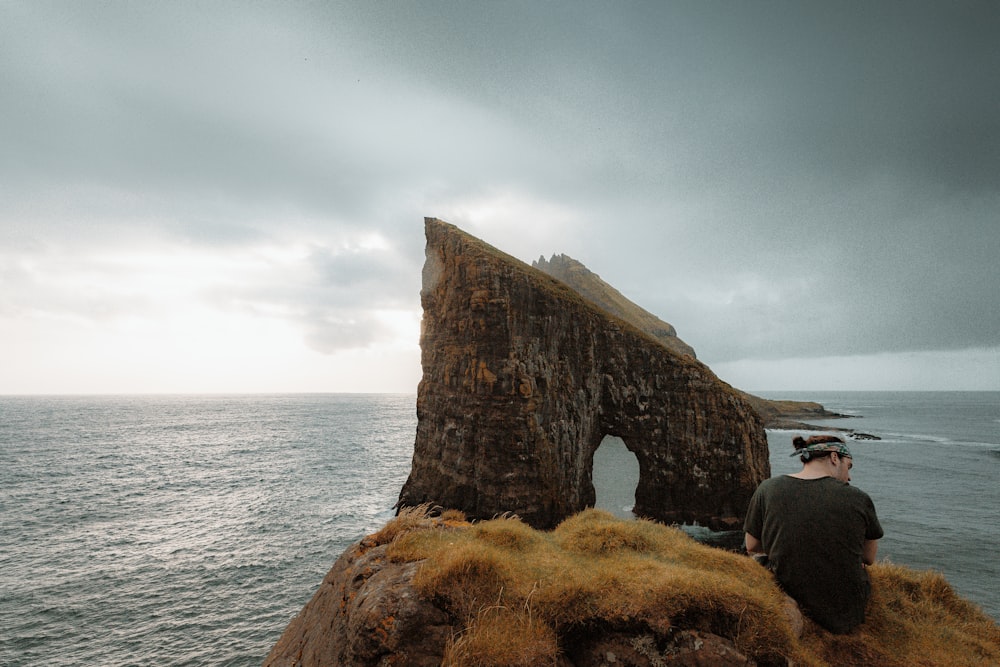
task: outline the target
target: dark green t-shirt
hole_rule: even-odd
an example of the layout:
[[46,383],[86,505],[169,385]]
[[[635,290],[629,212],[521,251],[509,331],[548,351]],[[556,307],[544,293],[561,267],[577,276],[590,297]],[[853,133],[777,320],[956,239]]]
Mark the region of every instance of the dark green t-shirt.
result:
[[880,539],[883,535],[872,501],[866,493],[832,477],[806,480],[788,476],[777,476],[762,482],[751,499],[743,530],[761,541],[771,569],[784,590],[799,603],[805,613],[828,630],[839,633],[847,632],[864,621],[864,613],[870,590],[870,583],[862,562],[862,548],[865,540]]

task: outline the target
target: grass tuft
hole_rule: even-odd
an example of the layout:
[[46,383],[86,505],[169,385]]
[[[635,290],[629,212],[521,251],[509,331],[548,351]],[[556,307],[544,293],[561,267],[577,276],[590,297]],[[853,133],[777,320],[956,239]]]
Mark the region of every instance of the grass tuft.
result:
[[432,523],[430,516],[431,506],[427,504],[417,506],[401,508],[396,517],[389,521],[382,529],[366,538],[366,545],[377,546],[393,542],[401,535],[413,530],[431,527]]
[[443,667],[453,667],[479,665],[501,667],[531,667],[557,664],[559,652],[558,637],[551,627],[532,615],[528,609],[513,609],[503,606],[495,606],[484,609],[474,617],[467,628],[450,642],[446,648],[442,663]]
[[540,538],[539,534],[529,526],[517,519],[503,518],[477,524],[472,528],[472,532],[476,539],[499,549],[521,552],[528,551],[536,547]]
[[567,551],[597,556],[614,554],[626,551],[638,553],[648,553],[654,550],[654,544],[644,529],[649,522],[637,521],[624,522],[615,518],[612,514],[599,510],[592,510],[568,518],[555,529],[555,538],[559,546]]
[[[467,527],[471,525],[466,520],[464,513],[457,510],[447,510],[440,513],[440,509],[427,503],[418,506],[402,508],[395,517],[377,532],[366,537],[362,542],[362,546],[371,547],[390,544],[390,558],[393,545],[404,536],[415,533],[422,535],[424,539],[437,534],[435,531],[427,532],[428,528],[450,528]],[[397,550],[401,555],[397,556],[397,561],[416,560],[407,556],[401,550]]]
[[456,545],[423,565],[414,577],[413,586],[424,595],[442,600],[449,611],[463,617],[470,618],[488,606],[496,604],[502,599],[504,590],[512,578],[509,559],[492,548],[472,541],[466,541]]

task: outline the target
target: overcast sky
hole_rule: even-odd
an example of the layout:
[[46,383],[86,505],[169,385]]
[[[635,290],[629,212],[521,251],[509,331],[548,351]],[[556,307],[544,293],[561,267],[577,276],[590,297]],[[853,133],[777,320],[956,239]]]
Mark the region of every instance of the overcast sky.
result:
[[579,260],[634,301],[667,321],[723,379],[747,390],[888,389],[1000,389],[1000,3],[994,2],[351,2],[0,2],[0,393],[415,391],[419,376],[419,298],[424,216],[441,217],[524,261],[563,252]]

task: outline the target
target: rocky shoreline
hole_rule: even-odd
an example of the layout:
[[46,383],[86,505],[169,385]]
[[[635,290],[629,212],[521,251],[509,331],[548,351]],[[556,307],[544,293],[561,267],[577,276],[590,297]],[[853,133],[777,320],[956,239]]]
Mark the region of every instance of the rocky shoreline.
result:
[[879,436],[854,429],[828,425],[819,426],[803,420],[830,420],[859,418],[861,415],[847,415],[830,411],[820,404],[815,402],[764,399],[744,392],[745,397],[763,419],[765,428],[771,430],[806,431],[833,431],[840,432],[855,440],[882,440]]

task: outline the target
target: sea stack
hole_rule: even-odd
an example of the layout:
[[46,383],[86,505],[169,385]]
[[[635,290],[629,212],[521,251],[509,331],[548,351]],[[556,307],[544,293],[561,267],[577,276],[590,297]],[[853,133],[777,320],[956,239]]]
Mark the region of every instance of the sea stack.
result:
[[753,489],[770,474],[764,424],[743,396],[693,357],[666,346],[656,338],[592,303],[561,281],[506,254],[440,219],[426,218],[425,228],[427,243],[421,295],[423,314],[421,341],[423,375],[417,393],[418,424],[411,472],[400,494],[398,507],[431,504],[461,510],[471,519],[485,519],[512,512],[536,528],[552,528],[564,519],[594,504],[593,455],[605,436],[619,436],[638,459],[640,471],[634,513],[665,523],[697,523],[717,530],[738,529]]

